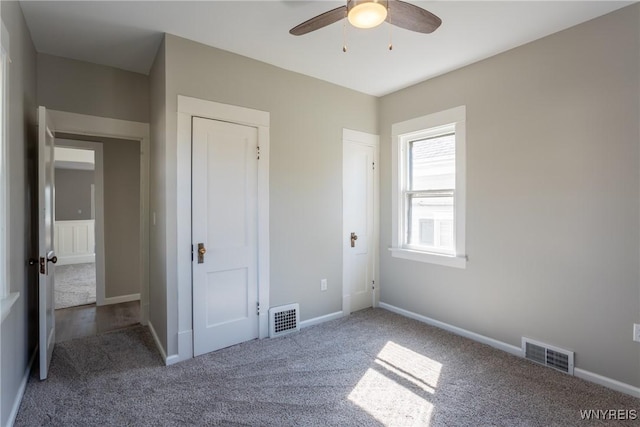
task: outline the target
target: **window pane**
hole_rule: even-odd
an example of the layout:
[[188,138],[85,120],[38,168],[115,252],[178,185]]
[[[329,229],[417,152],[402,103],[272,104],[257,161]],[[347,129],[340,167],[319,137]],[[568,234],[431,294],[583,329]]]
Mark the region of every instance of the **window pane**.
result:
[[410,191],[423,190],[432,190],[455,189],[455,134],[449,134],[431,138],[409,142],[409,184],[408,188]]
[[452,254],[454,253],[454,223],[453,196],[437,197],[433,197],[409,194],[407,197],[407,235],[406,241],[409,246],[419,246],[434,252]]

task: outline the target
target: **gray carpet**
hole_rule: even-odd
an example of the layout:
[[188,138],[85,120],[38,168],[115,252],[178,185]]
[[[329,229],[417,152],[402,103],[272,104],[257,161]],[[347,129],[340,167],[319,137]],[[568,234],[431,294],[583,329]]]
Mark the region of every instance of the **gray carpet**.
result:
[[369,309],[342,319],[307,328],[298,333],[279,338],[251,341],[168,367],[164,367],[148,330],[141,326],[93,337],[65,342],[55,347],[49,380],[39,382],[35,371],[30,378],[15,426],[159,426],[182,425],[269,426],[542,426],[637,425],[638,421],[595,422],[581,421],[580,409],[640,409],[640,400],[537,365],[486,346],[380,309]]
[[91,304],[96,302],[96,274],[95,263],[84,263],[82,264],[76,264],[56,266],[55,273],[55,309],[58,309],[82,305]]

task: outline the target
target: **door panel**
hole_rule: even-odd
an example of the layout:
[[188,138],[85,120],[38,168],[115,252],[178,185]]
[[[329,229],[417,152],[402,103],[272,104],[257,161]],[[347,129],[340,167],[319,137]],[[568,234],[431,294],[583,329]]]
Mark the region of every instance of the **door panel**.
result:
[[39,107],[38,111],[39,145],[38,155],[39,197],[39,270],[39,353],[40,379],[43,380],[47,378],[55,341],[55,313],[54,309],[55,263],[57,259],[54,252],[54,142],[53,127],[44,107]]
[[[374,146],[345,141],[343,145],[343,196],[344,272],[343,276],[350,300],[351,312],[371,307],[373,302],[373,286],[375,262],[374,239],[374,166],[376,151]],[[355,233],[357,239],[351,244],[351,233]]]
[[[201,118],[193,118],[193,196],[193,240],[194,246],[193,275],[194,354],[198,355],[249,340],[258,337],[257,288],[257,128]],[[203,244],[206,251],[200,264],[197,250],[199,242]]]

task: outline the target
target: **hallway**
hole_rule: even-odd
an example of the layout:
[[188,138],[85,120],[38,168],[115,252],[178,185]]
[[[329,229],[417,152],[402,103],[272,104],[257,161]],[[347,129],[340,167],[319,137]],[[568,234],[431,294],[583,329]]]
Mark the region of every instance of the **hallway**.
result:
[[74,339],[88,337],[101,334],[107,332],[125,328],[138,324],[140,317],[140,301],[133,301],[129,302],[98,307],[94,304],[55,310],[56,322],[56,342],[59,343]]

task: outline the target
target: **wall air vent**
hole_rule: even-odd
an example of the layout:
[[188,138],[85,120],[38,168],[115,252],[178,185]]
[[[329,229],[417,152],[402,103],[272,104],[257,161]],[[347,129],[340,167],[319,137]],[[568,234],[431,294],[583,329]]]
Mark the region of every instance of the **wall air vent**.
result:
[[269,311],[269,324],[270,331],[269,336],[272,338],[287,334],[299,330],[299,304],[295,303],[282,306],[270,308]]
[[571,375],[574,375],[574,353],[569,351],[523,337],[522,340],[522,346],[524,357],[529,360],[552,368]]

